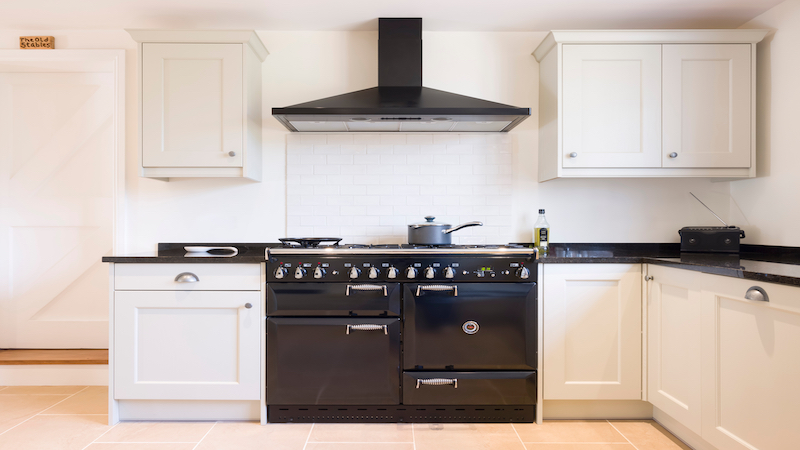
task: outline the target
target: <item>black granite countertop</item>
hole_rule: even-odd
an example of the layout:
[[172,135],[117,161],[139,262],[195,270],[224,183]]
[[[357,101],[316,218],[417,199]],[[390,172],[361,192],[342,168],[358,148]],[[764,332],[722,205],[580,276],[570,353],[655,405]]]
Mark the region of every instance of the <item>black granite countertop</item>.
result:
[[552,243],[550,252],[539,259],[539,263],[642,263],[655,264],[713,274],[758,281],[800,286],[800,248],[788,247],[742,245],[740,254],[681,253],[679,244],[562,244]]
[[[159,243],[157,251],[125,255],[106,256],[102,258],[102,262],[113,263],[236,263],[240,264],[251,263],[260,263],[265,261],[265,248],[282,245],[278,243],[174,243]],[[187,252],[183,247],[192,246],[236,247],[239,253],[234,256],[194,254]]]

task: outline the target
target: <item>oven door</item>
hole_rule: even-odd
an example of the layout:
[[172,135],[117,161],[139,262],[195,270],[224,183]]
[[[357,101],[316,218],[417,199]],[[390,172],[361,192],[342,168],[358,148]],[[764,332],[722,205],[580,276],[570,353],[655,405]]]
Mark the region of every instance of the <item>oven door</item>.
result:
[[268,357],[267,366],[268,404],[275,405],[395,405],[399,403],[400,395],[399,362],[400,318],[269,318],[267,322],[268,332]]
[[536,332],[536,294],[535,283],[456,283],[452,284],[405,284],[403,296],[405,324],[404,328],[404,370],[534,370],[536,366],[537,337]]

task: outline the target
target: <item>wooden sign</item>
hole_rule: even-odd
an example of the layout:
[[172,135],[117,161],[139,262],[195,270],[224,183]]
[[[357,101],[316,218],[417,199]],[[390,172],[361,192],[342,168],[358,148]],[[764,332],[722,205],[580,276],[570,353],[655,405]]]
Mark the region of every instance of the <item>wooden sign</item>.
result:
[[53,49],[55,48],[54,44],[55,40],[53,36],[20,36],[20,49]]

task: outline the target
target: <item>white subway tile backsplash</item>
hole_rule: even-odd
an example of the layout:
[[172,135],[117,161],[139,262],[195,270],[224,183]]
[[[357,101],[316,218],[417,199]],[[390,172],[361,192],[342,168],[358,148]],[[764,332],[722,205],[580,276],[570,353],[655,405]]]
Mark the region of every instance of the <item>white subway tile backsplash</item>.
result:
[[327,136],[327,143],[330,144],[342,145],[347,144],[353,144],[354,138],[353,134],[332,134]]
[[435,215],[438,222],[456,224],[479,219],[486,225],[460,230],[453,238],[454,243],[468,244],[504,243],[511,240],[511,201],[509,185],[513,182],[513,141],[507,135],[489,134],[410,134],[299,134],[287,136],[287,233],[291,235],[330,235],[343,237],[345,243],[406,243],[407,225],[423,221],[424,215]]

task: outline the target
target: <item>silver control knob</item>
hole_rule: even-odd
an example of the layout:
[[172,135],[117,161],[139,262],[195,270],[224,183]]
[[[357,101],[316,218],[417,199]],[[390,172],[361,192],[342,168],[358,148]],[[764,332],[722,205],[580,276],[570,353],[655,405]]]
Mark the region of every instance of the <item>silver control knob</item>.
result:
[[306,270],[303,268],[299,266],[298,266],[295,271],[294,276],[296,279],[300,279],[303,278],[306,274]]
[[530,273],[529,269],[525,267],[520,267],[516,272],[517,277],[521,279],[528,279],[530,275]]
[[435,269],[431,267],[427,267],[424,271],[424,274],[425,278],[429,279],[433,279],[435,276]]
[[275,270],[275,274],[274,275],[276,279],[283,279],[287,274],[287,270],[283,267],[279,267]]
[[318,266],[314,269],[313,276],[315,279],[319,279],[323,278],[326,274],[326,272],[324,268]]
[[398,269],[392,266],[387,269],[387,276],[389,279],[393,279],[397,278],[399,272]]
[[358,278],[361,272],[357,267],[352,267],[349,271],[349,278],[353,279]]
[[448,266],[444,268],[443,273],[444,271],[444,276],[446,279],[450,279],[454,278],[455,271],[450,267]]
[[377,268],[373,266],[374,267],[370,267],[368,272],[368,276],[370,279],[374,279],[378,277],[380,273],[380,270]]
[[408,267],[406,272],[406,276],[407,278],[412,279],[416,277],[418,272],[416,268],[412,267]]

